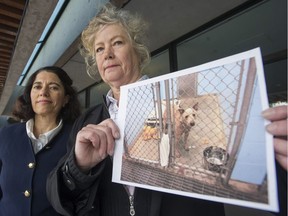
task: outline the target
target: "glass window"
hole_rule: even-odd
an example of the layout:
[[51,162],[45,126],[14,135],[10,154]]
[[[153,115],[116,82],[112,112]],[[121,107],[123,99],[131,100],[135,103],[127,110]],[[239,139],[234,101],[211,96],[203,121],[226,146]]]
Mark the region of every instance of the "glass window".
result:
[[82,92],[78,93],[78,99],[80,103],[81,109],[81,110],[85,110],[86,106],[86,90],[83,90],[85,91],[80,91]]
[[[268,2],[257,7],[251,10],[249,10],[231,19],[229,19],[218,25],[214,26],[206,31],[194,36],[178,45],[177,50],[178,70],[205,63],[214,60],[245,51],[258,47],[260,47],[263,55],[264,56],[283,50],[283,47],[287,47],[287,10],[280,8],[281,12],[279,10],[278,5],[269,0]],[[273,13],[273,19],[270,17]],[[278,11],[276,14],[273,10]],[[267,14],[267,16],[263,16],[263,14]]]
[[95,85],[90,88],[90,94],[89,107],[102,103],[103,103],[103,95],[106,95],[110,88],[109,87],[106,83],[102,82],[102,83]]
[[145,74],[149,76],[150,78],[161,75],[166,74],[170,72],[169,59],[169,54],[168,50],[165,50],[165,51],[158,54],[152,57],[151,60],[150,64],[144,69],[143,74]]
[[287,59],[284,60],[264,65],[265,78],[266,82],[266,86],[268,94],[268,98],[270,103],[285,102],[287,102]]

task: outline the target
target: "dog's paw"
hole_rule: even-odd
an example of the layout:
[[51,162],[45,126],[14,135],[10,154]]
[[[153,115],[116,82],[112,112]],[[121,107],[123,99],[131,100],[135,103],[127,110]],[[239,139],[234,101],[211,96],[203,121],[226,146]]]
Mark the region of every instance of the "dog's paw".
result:
[[176,158],[180,158],[181,154],[179,150],[176,150],[175,155]]
[[187,151],[188,151],[193,148],[193,149],[197,147],[194,145],[192,146],[186,146],[183,148]]

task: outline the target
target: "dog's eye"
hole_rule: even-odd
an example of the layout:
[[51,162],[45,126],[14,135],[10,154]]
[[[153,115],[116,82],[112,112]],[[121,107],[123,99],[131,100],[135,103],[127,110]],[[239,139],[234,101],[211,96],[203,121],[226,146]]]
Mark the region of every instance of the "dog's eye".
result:
[[193,117],[197,116],[195,115],[197,114],[193,114]]

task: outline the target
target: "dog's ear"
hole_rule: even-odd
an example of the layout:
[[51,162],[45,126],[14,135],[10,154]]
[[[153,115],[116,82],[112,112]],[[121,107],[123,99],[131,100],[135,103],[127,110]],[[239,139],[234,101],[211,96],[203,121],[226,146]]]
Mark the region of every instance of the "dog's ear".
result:
[[174,102],[175,105],[180,108],[181,106],[181,101],[176,99]]
[[186,111],[182,108],[180,108],[177,110],[181,113],[179,114],[182,114]]
[[198,105],[198,101],[193,107],[193,109],[198,110],[199,106]]

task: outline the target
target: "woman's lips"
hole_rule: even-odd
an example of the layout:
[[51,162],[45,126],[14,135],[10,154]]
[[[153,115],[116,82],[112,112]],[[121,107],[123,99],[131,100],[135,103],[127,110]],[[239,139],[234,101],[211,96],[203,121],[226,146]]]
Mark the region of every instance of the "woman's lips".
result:
[[114,65],[110,65],[105,67],[105,70],[113,68],[120,66],[115,64]]
[[49,100],[38,100],[37,103],[51,103],[51,101]]

